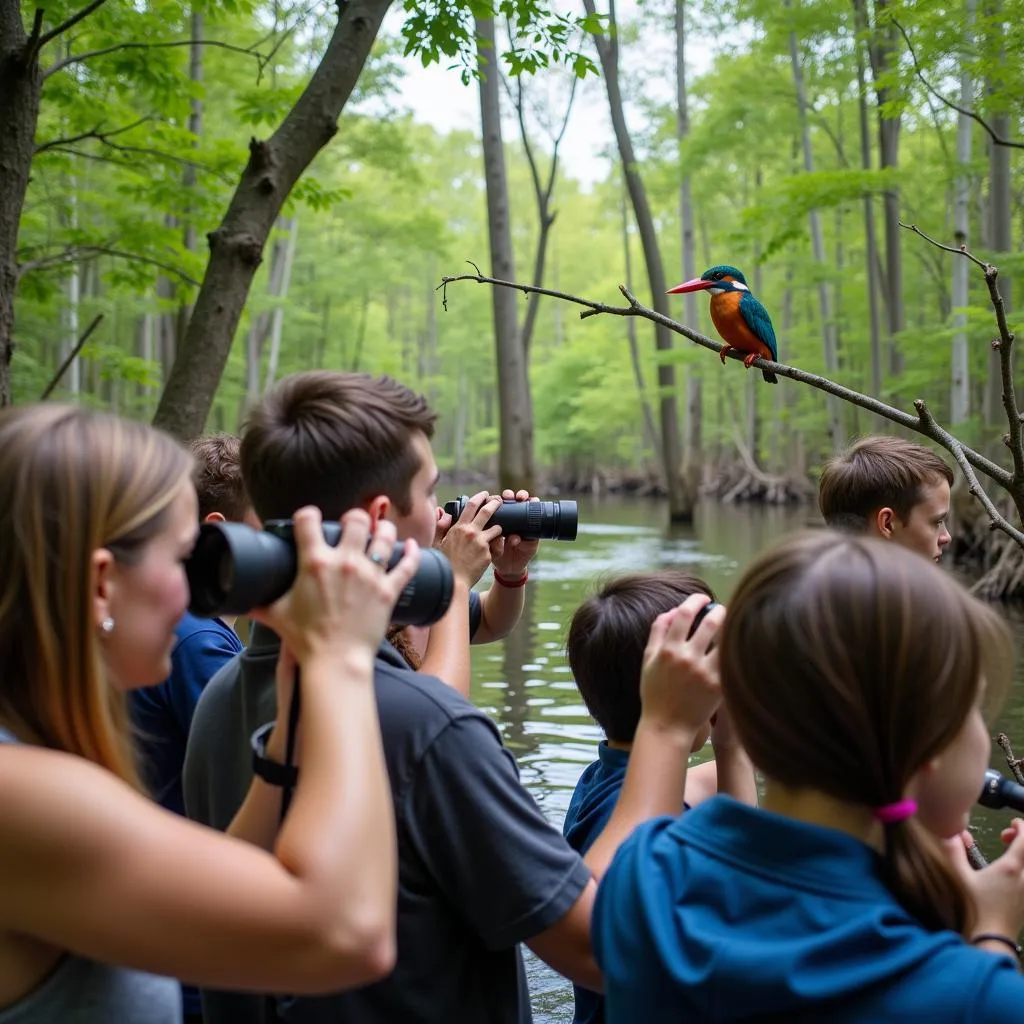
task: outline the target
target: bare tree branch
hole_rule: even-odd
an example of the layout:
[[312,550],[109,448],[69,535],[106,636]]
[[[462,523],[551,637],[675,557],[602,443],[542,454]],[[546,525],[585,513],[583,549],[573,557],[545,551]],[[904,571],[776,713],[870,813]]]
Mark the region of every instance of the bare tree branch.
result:
[[104,255],[154,266],[196,287],[200,284],[186,272],[180,268],[150,256],[126,251],[106,246],[93,245],[71,246],[58,253],[42,257],[19,264],[19,277],[29,273],[72,262],[82,262]]
[[62,363],[40,396],[40,401],[46,400],[59,383],[65,373],[73,361],[79,354],[86,342],[104,318],[104,313],[96,315],[84,332],[77,341],[71,352]]
[[1024,785],[1024,772],[1021,771],[1024,766],[1024,760],[1016,757],[1013,750],[1011,742],[1007,734],[1001,732],[996,736],[996,741],[1003,751],[1005,755],[1008,765],[1016,780],[1019,784]]
[[68,30],[91,14],[106,2],[106,0],[91,0],[93,1],[48,32],[40,35],[37,29],[41,27],[44,10],[37,8],[32,36],[30,36],[29,45],[30,53],[33,58],[51,41]]
[[1012,360],[1014,337],[1008,326],[1004,301],[998,288],[998,268],[974,255],[964,246],[953,247],[940,243],[923,232],[915,225],[907,225],[901,222],[900,226],[918,235],[937,248],[964,257],[982,269],[999,330],[999,338],[992,340],[992,348],[999,352],[1002,384],[1002,398],[1008,425],[1008,434],[1004,436],[1004,441],[1010,450],[1014,466],[1010,484],[1007,488],[1023,521],[1024,517],[1024,433],[1022,429],[1021,416],[1016,397]]
[[[937,424],[923,404],[914,415],[824,378],[792,366],[758,358],[753,361],[753,366],[769,370],[858,406],[931,439],[950,452],[959,464],[958,453],[970,467],[981,472],[1010,492],[1013,482],[1013,474],[955,438]],[[515,289],[529,295],[537,293],[585,307],[580,314],[581,319],[600,314],[628,317],[640,317],[662,325],[700,346],[717,353],[725,348],[724,344],[703,335],[640,303],[626,287],[620,285],[620,291],[628,301],[628,306],[614,306],[590,300],[564,292],[486,277],[479,273],[445,276],[438,287],[442,292],[443,307],[447,309],[447,287],[451,282],[468,281]],[[726,357],[742,361],[746,355],[731,348]],[[992,521],[993,528],[1004,529],[997,521]],[[967,481],[980,488],[975,477]],[[1006,523],[1011,530],[1017,529]]]
[[1024,149],[1024,143],[1003,138],[979,115],[975,112],[959,105],[942,95],[926,78],[908,34],[901,24],[893,18],[892,23],[902,35],[906,44],[914,66],[916,75],[927,91],[947,107],[961,115],[969,117],[981,126],[989,136],[993,144],[1013,148]]
[[146,43],[148,42],[126,42],[69,56],[56,62],[44,71],[42,76],[44,80],[66,67],[118,51],[132,49],[151,49],[198,45],[215,47],[254,57],[261,73],[270,58],[251,47],[243,47],[217,40],[189,40],[183,40]]
[[98,125],[92,129],[74,136],[54,139],[35,146],[34,155],[38,155],[50,149],[70,145],[83,140],[94,138],[104,141],[109,138],[129,131],[155,119],[152,115],[147,115],[127,125],[107,131],[102,131],[102,126]]

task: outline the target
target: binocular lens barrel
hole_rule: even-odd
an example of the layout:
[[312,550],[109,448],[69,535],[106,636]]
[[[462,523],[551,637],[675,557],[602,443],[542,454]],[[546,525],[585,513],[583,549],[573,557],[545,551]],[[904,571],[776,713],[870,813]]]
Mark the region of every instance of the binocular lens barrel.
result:
[[[190,611],[200,617],[247,614],[250,610],[271,604],[290,589],[297,571],[297,556],[290,519],[266,522],[263,532],[240,523],[208,523],[203,525],[195,548],[185,567],[191,591]],[[431,625],[445,615],[451,601],[453,585],[451,565],[442,553],[433,549],[423,549],[417,573],[403,591],[392,613],[392,623],[399,625]],[[341,525],[336,522],[323,522],[323,530],[326,543],[335,547],[341,538]],[[397,543],[386,568],[391,569],[402,557],[404,544]]]
[[[551,539],[571,541],[576,539],[578,530],[578,503],[572,500],[519,502],[511,499],[505,499],[488,522],[488,526],[497,525],[501,527],[503,535],[517,534],[525,540]],[[444,504],[444,511],[458,521],[470,499],[463,495]]]

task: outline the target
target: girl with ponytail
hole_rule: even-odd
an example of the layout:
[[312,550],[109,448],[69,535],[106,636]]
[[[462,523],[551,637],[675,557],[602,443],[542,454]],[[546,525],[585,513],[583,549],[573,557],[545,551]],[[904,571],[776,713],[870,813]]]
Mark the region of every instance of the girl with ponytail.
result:
[[983,711],[998,701],[1009,682],[1013,650],[1009,633],[995,612],[969,596],[953,579],[912,553],[885,543],[822,531],[790,538],[761,556],[744,576],[731,600],[719,646],[722,695],[742,744],[765,781],[759,810],[719,796],[679,818],[645,823],[620,850],[599,888],[593,926],[594,949],[605,978],[607,1020],[773,1021],[866,1024],[884,1021],[962,1021],[1003,1024],[1024,1014],[1024,979],[1018,974],[1017,937],[1024,924],[1024,821],[1015,821],[1003,836],[1009,848],[997,862],[980,872],[971,872],[958,837],[981,787],[991,752]]

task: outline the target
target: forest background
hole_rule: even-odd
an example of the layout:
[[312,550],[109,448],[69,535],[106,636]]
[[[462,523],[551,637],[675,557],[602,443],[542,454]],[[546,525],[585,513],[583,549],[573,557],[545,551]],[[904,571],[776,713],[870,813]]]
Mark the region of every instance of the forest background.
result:
[[[781,360],[907,411],[917,398],[966,445],[1004,461],[1005,393],[987,282],[976,267],[899,226],[904,223],[995,263],[1012,331],[1014,281],[1024,270],[1024,186],[1013,174],[1024,144],[1024,0],[849,0],[651,0],[619,10],[510,0],[498,5],[408,1],[355,0],[335,5],[229,0],[22,4],[0,0],[0,376],[0,404],[53,395],[156,421],[181,436],[240,427],[248,404],[280,376],[317,366],[392,374],[428,394],[439,415],[438,463],[456,477],[474,471],[526,486],[627,487],[668,494],[672,516],[685,519],[701,492],[724,499],[789,500],[807,493],[820,462],[853,435],[884,427],[879,417],[784,378],[777,387],[642,318],[589,316],[562,300],[455,282],[438,291],[441,276],[479,271],[619,306],[623,283],[644,303],[708,335],[706,296],[665,297],[665,288],[718,262],[737,265],[774,317]],[[443,131],[411,113],[418,66],[436,62],[480,104],[475,129]],[[35,89],[39,116],[25,142],[25,96]],[[1003,572],[1002,593],[1024,589]],[[17,199],[20,160],[29,176]],[[986,541],[989,565],[1002,555]]]

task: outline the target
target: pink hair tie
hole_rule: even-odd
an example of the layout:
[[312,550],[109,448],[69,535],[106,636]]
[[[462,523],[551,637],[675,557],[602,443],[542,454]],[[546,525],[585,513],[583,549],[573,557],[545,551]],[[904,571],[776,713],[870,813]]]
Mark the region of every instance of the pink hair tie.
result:
[[912,817],[918,811],[918,805],[916,801],[911,799],[906,799],[872,809],[875,819],[886,825],[900,823]]

